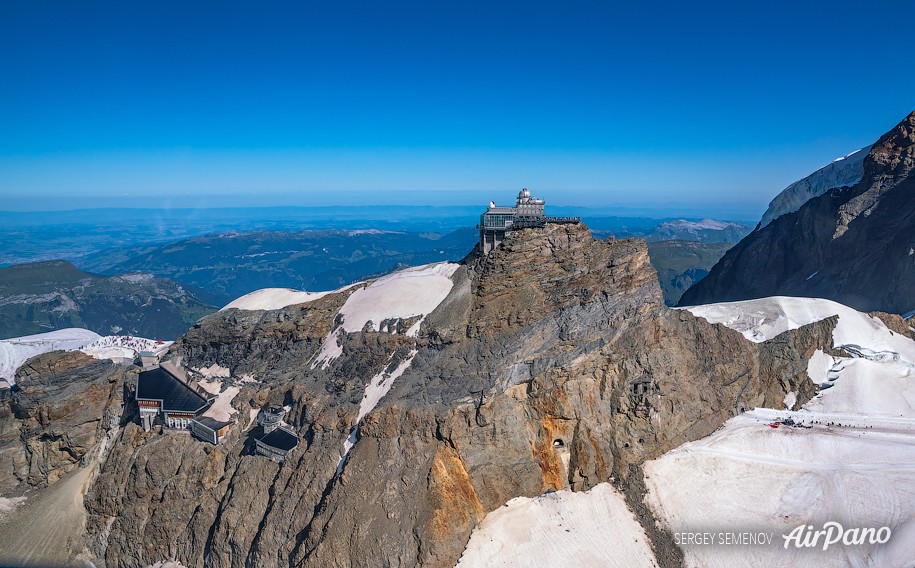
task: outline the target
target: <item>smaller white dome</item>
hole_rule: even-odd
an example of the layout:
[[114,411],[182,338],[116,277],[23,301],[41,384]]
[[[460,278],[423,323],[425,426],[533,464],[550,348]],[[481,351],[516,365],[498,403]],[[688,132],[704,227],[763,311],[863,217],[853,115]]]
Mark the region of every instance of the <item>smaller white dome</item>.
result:
[[522,188],[518,195],[518,199],[525,198],[530,198],[531,195],[529,190],[526,188]]

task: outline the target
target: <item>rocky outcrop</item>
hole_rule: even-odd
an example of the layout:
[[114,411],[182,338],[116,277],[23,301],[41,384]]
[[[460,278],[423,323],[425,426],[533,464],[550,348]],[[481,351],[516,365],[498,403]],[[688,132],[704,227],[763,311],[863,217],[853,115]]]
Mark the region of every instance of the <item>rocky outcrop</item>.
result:
[[861,181],[850,187],[833,189],[808,201],[797,210],[778,217],[766,226],[758,228],[725,254],[706,277],[688,290],[681,299],[680,306],[757,298],[778,295],[829,298],[862,311],[880,311],[903,314],[915,309],[915,197],[915,112],[873,144],[864,161]]
[[[133,424],[124,428],[87,499],[91,547],[109,566],[140,566],[166,559],[207,566],[451,566],[458,559],[476,522],[511,498],[568,487],[579,491],[611,479],[623,485],[640,463],[685,442],[710,434],[727,418],[754,406],[779,407],[787,391],[797,391],[801,403],[814,393],[806,374],[807,360],[816,349],[829,350],[834,319],[816,323],[755,345],[734,331],[664,306],[644,240],[594,241],[585,226],[551,225],[512,233],[503,245],[488,256],[470,255],[454,274],[449,296],[424,320],[418,337],[370,330],[339,335],[343,354],[325,367],[312,364],[350,291],[268,313],[230,310],[204,318],[174,346],[174,353],[194,368],[218,364],[262,382],[246,383],[234,403],[243,422],[219,448],[170,432],[144,432]],[[248,410],[270,403],[291,406],[287,419],[303,440],[282,465],[251,455]],[[412,357],[412,362],[375,409],[356,423],[368,379]],[[680,561],[645,507],[639,512],[667,566]],[[338,474],[342,445],[349,435],[354,443]]]
[[52,484],[65,474],[80,466],[88,454],[115,424],[121,412],[122,388],[128,368],[105,361],[98,361],[79,352],[56,351],[29,359],[18,371],[14,389],[5,391],[0,409],[0,493],[4,494]]

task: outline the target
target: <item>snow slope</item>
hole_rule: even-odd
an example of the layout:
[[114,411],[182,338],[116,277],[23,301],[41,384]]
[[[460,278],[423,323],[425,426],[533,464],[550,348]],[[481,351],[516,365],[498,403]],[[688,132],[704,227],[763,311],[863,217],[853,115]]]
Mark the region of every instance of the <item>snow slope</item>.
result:
[[89,330],[78,328],[69,328],[46,333],[8,339],[0,341],[0,378],[7,379],[11,385],[17,369],[28,359],[37,355],[56,350],[70,350],[79,349],[98,340],[102,337]]
[[394,381],[402,375],[409,367],[418,351],[414,349],[410,351],[406,358],[398,364],[396,368],[390,372],[383,370],[371,378],[365,389],[363,398],[360,402],[360,408],[355,425],[345,441],[337,467],[337,474],[341,472],[349,452],[357,440],[359,426],[363,418],[377,406],[381,399],[390,389]]
[[[375,281],[367,287],[361,288],[350,295],[340,312],[344,316],[343,329],[348,333],[361,331],[368,321],[372,321],[374,330],[380,332],[379,325],[383,320],[393,318],[406,318],[429,315],[445,298],[453,286],[451,278],[459,265],[454,263],[444,262],[414,267],[387,275]],[[412,336],[418,332],[421,320],[407,330],[407,335]]]
[[766,341],[783,332],[836,315],[840,317],[833,333],[834,347],[858,348],[872,354],[881,352],[894,353],[908,362],[915,362],[915,342],[891,331],[877,319],[836,302],[823,299],[787,297],[772,297],[752,300],[703,305],[682,308],[713,323],[720,323],[743,334],[748,339],[755,342]]
[[312,364],[312,368],[320,365],[325,368],[343,352],[337,338],[339,332],[351,333],[363,330],[368,322],[372,321],[372,328],[376,331],[393,331],[388,329],[381,329],[381,324],[384,320],[399,318],[404,319],[421,316],[406,332],[406,336],[416,336],[425,317],[435,309],[449,294],[453,285],[451,277],[460,265],[454,263],[444,262],[415,267],[389,274],[354,292],[349,296],[339,312],[344,322],[328,334],[321,349]]
[[318,299],[332,293],[331,291],[317,292],[307,292],[284,288],[267,288],[252,292],[234,300],[219,311],[224,311],[232,308],[244,310],[271,310],[280,309],[292,305],[307,303]]
[[80,328],[68,328],[47,333],[8,339],[0,341],[0,379],[6,379],[11,385],[17,369],[28,359],[37,355],[57,350],[73,351],[78,350],[97,359],[122,358],[131,359],[137,356],[138,352],[167,348],[172,342],[164,342],[160,343],[156,340],[130,336],[101,336],[91,331]]
[[806,177],[788,186],[771,201],[760,222],[760,228],[764,227],[782,215],[795,211],[812,198],[819,196],[834,188],[853,185],[859,181],[863,174],[863,162],[872,147],[867,146],[837,159]]
[[610,484],[602,482],[587,492],[558,491],[533,498],[520,497],[511,500],[504,506],[488,514],[474,530],[458,564],[458,568],[519,567],[557,567],[561,566],[623,568],[656,566],[646,535],[620,493]]
[[[808,364],[808,374],[815,383],[830,385],[797,411],[758,409],[733,418],[709,437],[678,448],[644,465],[649,505],[672,532],[756,530],[773,536],[773,545],[748,547],[684,545],[688,566],[906,566],[915,558],[915,399],[915,341],[889,331],[880,321],[831,301],[801,298],[767,298],[758,300],[695,307],[689,311],[739,330],[750,340],[761,341],[789,329],[833,315],[840,316],[832,339],[853,356],[842,358],[816,351]],[[825,550],[785,546],[784,536],[802,524],[818,530],[828,521],[840,522],[845,529],[890,526],[893,535],[886,544],[834,545]],[[805,427],[770,427],[772,422],[789,418]]]

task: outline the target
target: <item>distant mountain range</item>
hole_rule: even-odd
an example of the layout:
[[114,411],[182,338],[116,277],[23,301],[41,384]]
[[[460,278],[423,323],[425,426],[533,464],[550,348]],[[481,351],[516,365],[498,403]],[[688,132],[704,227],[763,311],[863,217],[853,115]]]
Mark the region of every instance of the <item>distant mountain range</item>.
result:
[[[0,268],[0,338],[16,337],[70,327],[84,327],[101,334],[121,333],[168,339],[176,338],[204,314],[254,290],[265,288],[287,288],[314,291],[330,290],[406,267],[447,260],[458,261],[474,248],[478,238],[476,229],[467,226],[450,232],[391,231],[374,228],[302,230],[227,231],[158,243],[92,250],[115,236],[111,227],[98,229],[104,240],[85,243],[78,236],[72,239],[75,265],[63,259]],[[659,275],[667,305],[675,304],[684,290],[703,277],[727,249],[751,228],[738,223],[713,220],[656,219],[632,217],[603,217],[587,220],[596,238],[640,236],[651,242],[651,261]],[[45,243],[39,239],[32,252],[41,255],[57,249],[57,240]],[[72,221],[90,222],[76,215]]]
[[673,240],[712,243],[718,243],[725,242],[736,243],[751,231],[752,227],[742,223],[704,219],[700,221],[679,220],[661,222],[652,232],[645,236],[647,242],[669,241]]
[[[253,290],[278,287],[314,291],[328,290],[405,267],[446,260],[457,261],[464,257],[478,241],[477,230],[468,227],[446,234],[372,230],[311,230],[292,233],[279,231],[234,232],[196,237],[166,244],[106,251],[90,255],[81,261],[82,267],[104,274],[145,271],[208,291],[216,304],[224,304]],[[672,238],[693,244],[674,247],[652,247],[652,261],[667,280],[662,285],[670,303],[675,303],[682,291],[703,276],[728,248],[751,229],[748,225],[710,220],[696,221],[608,220],[596,225],[613,228],[594,231],[596,236],[639,236],[654,242]]]
[[81,271],[67,261],[48,261],[4,268],[0,268],[0,339],[23,336],[71,327],[85,328],[100,334],[138,335],[151,338],[174,339],[184,332],[201,317],[214,311],[214,307],[206,303],[186,287],[170,280],[157,278],[150,274],[140,272],[107,277]]
[[223,305],[253,290],[278,287],[312,291],[331,290],[352,282],[386,273],[402,267],[463,258],[473,247],[478,237],[475,229],[467,228],[443,235],[436,233],[413,233],[373,230],[313,230],[296,232],[264,231],[245,233],[232,232],[196,237],[166,244],[115,250],[89,255],[80,265],[95,272],[114,274],[137,271],[147,271],[188,285],[206,289],[218,304]]
[[701,242],[682,240],[649,241],[648,247],[651,263],[657,272],[665,303],[670,306],[676,306],[684,292],[707,275],[716,262],[733,246],[734,242]]
[[787,188],[775,199],[757,228],[723,256],[707,277],[690,288],[682,297],[681,304],[689,305],[767,297],[777,295],[816,297],[831,299],[863,311],[881,311],[907,314],[915,310],[915,150],[915,115],[914,111],[870,147],[840,159]]

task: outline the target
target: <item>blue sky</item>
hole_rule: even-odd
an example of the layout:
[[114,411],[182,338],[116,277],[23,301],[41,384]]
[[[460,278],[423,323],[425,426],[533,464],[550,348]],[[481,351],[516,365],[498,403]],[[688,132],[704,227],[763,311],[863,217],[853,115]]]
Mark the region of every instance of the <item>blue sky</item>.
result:
[[915,16],[913,2],[852,3],[834,2],[699,3],[521,2],[7,2],[0,3],[0,211],[111,205],[155,206],[166,195],[170,203],[243,205],[380,203],[465,204],[509,199],[522,185],[560,205],[732,204],[759,211],[784,186],[838,156],[871,142],[915,108],[915,77],[907,67],[915,50],[915,37],[898,24]]

